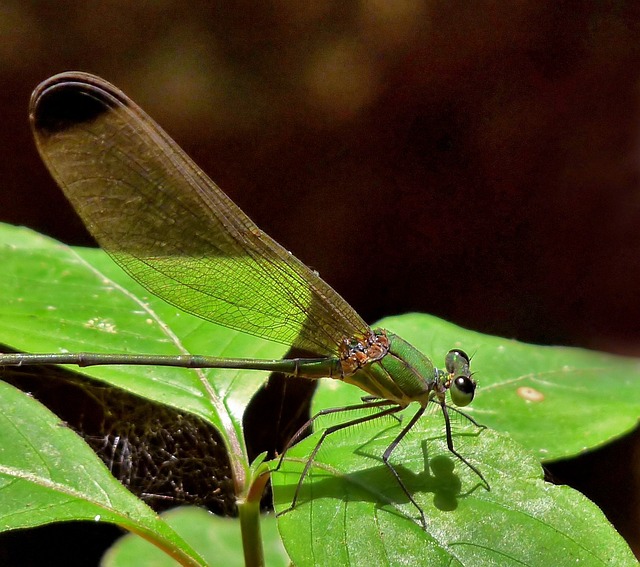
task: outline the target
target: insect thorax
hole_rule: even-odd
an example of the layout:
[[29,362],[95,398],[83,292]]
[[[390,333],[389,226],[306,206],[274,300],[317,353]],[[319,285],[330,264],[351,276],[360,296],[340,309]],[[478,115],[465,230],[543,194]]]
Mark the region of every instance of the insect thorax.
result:
[[389,349],[389,341],[385,331],[381,330],[374,332],[370,329],[364,337],[358,337],[344,338],[340,347],[340,363],[343,377],[349,376],[353,374],[359,369],[371,363],[382,359],[387,353]]

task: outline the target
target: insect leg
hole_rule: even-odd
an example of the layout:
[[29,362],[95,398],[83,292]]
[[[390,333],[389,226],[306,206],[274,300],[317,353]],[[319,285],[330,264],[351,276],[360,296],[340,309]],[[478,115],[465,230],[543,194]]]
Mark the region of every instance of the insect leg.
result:
[[468,414],[456,407],[447,404],[448,411],[449,410],[451,410],[457,413],[465,418],[469,421],[474,425],[480,429],[485,429],[488,427],[487,426],[479,423],[472,417]]
[[426,531],[426,521],[423,509],[418,504],[408,490],[402,479],[389,460],[390,455],[401,441],[425,412],[426,406],[421,406],[417,412],[387,448],[384,453],[382,459],[384,463],[393,475],[403,491],[410,501],[416,508],[419,512],[422,526]]
[[[450,452],[454,454],[457,458],[470,468],[480,479],[486,490],[490,491],[490,485],[479,470],[454,449],[451,429],[450,418],[447,409],[448,406],[443,402],[439,402],[443,413],[445,422],[447,446]],[[476,423],[473,419],[469,418],[472,422]],[[465,414],[464,413],[465,417],[470,417]]]
[[368,401],[364,403],[350,406],[346,406],[334,408],[329,408],[319,411],[303,424],[289,440],[286,444],[281,454],[276,467],[271,471],[273,472],[278,471],[286,454],[286,453],[294,444],[298,442],[303,435],[313,424],[320,417],[337,413],[364,409],[375,408],[393,405],[393,402],[389,402],[388,400],[379,400],[375,401]]
[[[324,430],[319,440],[316,444],[307,461],[299,479],[292,501],[289,507],[278,514],[278,516],[291,511],[296,505],[303,482],[307,475],[324,440],[330,435],[340,430],[377,419],[387,415],[391,415],[403,409],[401,405],[394,405],[371,415],[365,416],[332,426]],[[371,403],[354,406],[350,406],[346,408],[334,408],[320,412],[313,417],[311,421],[322,415],[355,409],[365,409],[371,407],[378,407],[391,404],[386,400],[385,402],[378,402],[373,405]],[[278,469],[282,460],[282,456],[275,470],[274,471]]]

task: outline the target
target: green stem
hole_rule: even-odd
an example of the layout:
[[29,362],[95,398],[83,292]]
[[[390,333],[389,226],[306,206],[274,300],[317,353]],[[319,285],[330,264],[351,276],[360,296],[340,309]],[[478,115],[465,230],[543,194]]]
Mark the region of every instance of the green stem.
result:
[[268,468],[261,474],[259,473],[252,478],[252,482],[245,498],[238,501],[238,509],[241,527],[245,567],[264,567],[265,563],[264,556],[260,522],[260,500],[269,477]]
[[260,523],[260,502],[245,501],[238,504],[238,508],[240,520],[244,555],[245,563],[245,567],[264,567],[265,563],[264,558],[262,541]]

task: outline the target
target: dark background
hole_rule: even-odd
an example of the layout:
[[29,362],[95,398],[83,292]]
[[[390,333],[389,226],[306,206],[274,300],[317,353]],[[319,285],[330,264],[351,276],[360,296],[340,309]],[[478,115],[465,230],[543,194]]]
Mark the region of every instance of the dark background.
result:
[[[88,244],[92,241],[40,162],[28,128],[27,107],[31,90],[47,76],[67,69],[93,72],[116,84],[152,115],[259,226],[315,269],[371,323],[385,315],[414,311],[428,312],[477,330],[544,344],[568,344],[632,355],[640,355],[640,42],[640,11],[636,2],[593,2],[380,0],[296,2],[292,0],[223,2],[31,2],[0,1],[0,220],[29,226],[72,244]],[[596,453],[549,468],[557,481],[569,483],[593,498],[640,554],[640,452],[637,433]]]

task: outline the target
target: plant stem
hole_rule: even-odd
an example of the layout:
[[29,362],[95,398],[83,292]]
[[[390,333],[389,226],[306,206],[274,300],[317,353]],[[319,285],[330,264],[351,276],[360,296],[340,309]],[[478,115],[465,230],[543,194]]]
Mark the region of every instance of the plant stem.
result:
[[263,463],[256,471],[252,471],[251,479],[251,483],[245,497],[238,500],[237,506],[240,520],[245,562],[245,567],[262,567],[265,565],[260,522],[260,501],[266,485],[270,477],[268,467]]
[[260,502],[246,500],[238,503],[238,508],[241,527],[245,567],[264,567],[265,563],[264,561],[263,544],[261,535],[260,518]]

